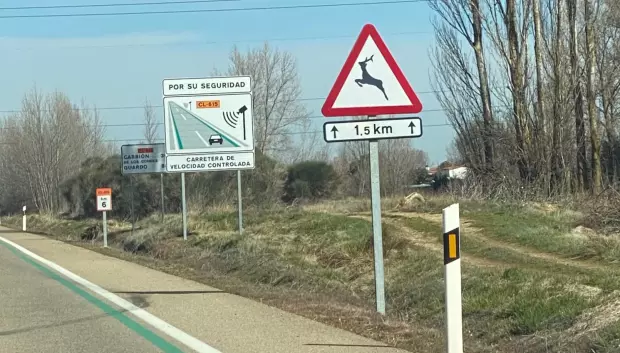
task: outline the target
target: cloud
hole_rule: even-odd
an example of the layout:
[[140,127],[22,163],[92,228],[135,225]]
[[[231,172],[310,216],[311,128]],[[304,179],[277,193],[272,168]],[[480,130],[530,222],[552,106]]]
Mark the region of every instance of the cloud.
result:
[[197,33],[191,32],[178,32],[174,33],[158,32],[148,32],[144,33],[129,33],[121,35],[108,36],[88,37],[45,38],[41,37],[0,37],[0,46],[5,50],[46,50],[77,48],[100,48],[109,47],[113,48],[117,47],[154,46],[181,44],[191,42],[195,42],[201,38]]

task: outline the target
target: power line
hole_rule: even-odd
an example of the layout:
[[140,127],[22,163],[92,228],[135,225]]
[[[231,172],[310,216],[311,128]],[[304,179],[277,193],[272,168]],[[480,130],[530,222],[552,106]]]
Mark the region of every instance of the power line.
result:
[[[106,107],[84,108],[76,108],[73,110],[92,111],[121,110],[128,110],[143,109],[146,107],[143,105],[139,106],[110,106]],[[326,100],[326,97],[314,97],[310,98],[300,98],[288,101],[282,101],[287,103],[296,102],[315,101],[322,100]],[[0,110],[0,114],[10,114],[23,113],[23,110],[13,109],[15,110]],[[417,91],[416,94],[431,94],[445,92],[447,92],[443,90],[431,90],[427,91]],[[150,108],[163,108],[163,105],[151,105]],[[424,112],[443,111],[443,108],[438,110],[424,110]],[[37,110],[40,112],[49,112],[52,110],[41,109],[43,110]]]
[[[142,138],[126,139],[106,139],[100,140],[103,142],[129,142],[142,141],[146,140],[143,136]],[[324,131],[320,131],[312,131],[290,132],[285,132],[279,134],[281,135],[293,135],[316,134],[320,134]],[[423,128],[430,128],[437,127],[452,126],[448,123],[442,123],[440,124],[435,124],[423,125]],[[164,139],[159,138],[152,141],[158,143],[164,142]],[[15,143],[4,142],[0,142],[0,145],[10,145]]]
[[[63,49],[82,48],[98,48],[139,47],[162,46],[185,45],[193,44],[208,45],[226,44],[226,45],[242,43],[271,42],[296,41],[310,41],[321,40],[342,39],[357,38],[357,35],[343,35],[339,36],[321,36],[299,37],[291,37],[264,39],[244,39],[236,40],[216,41],[194,40],[181,41],[170,43],[135,43],[131,44],[91,45],[57,45],[54,47]],[[417,35],[433,33],[428,31],[408,31],[404,32],[395,32],[382,34],[383,37],[392,36]],[[40,46],[34,46],[30,47],[23,47],[3,48],[6,50],[13,50],[17,51],[30,50],[39,50],[43,48]]]
[[66,5],[52,5],[30,6],[8,7],[0,7],[0,10],[14,11],[23,10],[32,10],[55,9],[66,9],[89,8],[125,7],[138,6],[156,6],[167,5],[190,4],[218,3],[223,2],[238,2],[243,0],[182,0],[180,1],[168,1],[146,2],[124,3],[98,4],[88,4]]
[[357,7],[373,5],[384,5],[427,2],[429,0],[390,0],[388,1],[356,2],[348,3],[322,4],[287,5],[237,8],[205,9],[176,10],[158,11],[115,12],[101,13],[71,13],[49,14],[17,15],[6,15],[0,16],[0,19],[35,18],[79,17],[114,16],[132,16],[177,14],[188,13],[213,13],[236,12],[261,11],[287,10],[298,9],[326,8],[349,7]]
[[[95,125],[91,124],[84,124],[81,126],[98,127],[125,127],[138,126],[142,126],[149,125],[146,123],[125,123],[121,124],[99,124]],[[448,126],[452,125],[447,123],[443,123],[441,124],[436,124],[424,125],[423,128],[429,127]],[[288,132],[280,133],[286,135],[291,134],[296,135],[294,134],[315,133],[318,131],[311,131],[309,132]],[[312,116],[308,119],[316,119],[321,118],[325,119],[325,116]],[[153,126],[159,126],[165,124],[162,122],[158,123],[152,123]],[[2,127],[0,130],[13,130],[13,128]]]

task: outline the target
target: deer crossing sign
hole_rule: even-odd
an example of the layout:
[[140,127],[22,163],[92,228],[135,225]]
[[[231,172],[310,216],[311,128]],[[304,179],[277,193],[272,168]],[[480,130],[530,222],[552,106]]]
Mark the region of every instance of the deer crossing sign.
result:
[[366,24],[362,30],[343,66],[322,108],[322,114],[327,117],[340,116],[350,116],[403,114],[418,113],[422,111],[422,104],[410,85],[384,42],[372,24]]

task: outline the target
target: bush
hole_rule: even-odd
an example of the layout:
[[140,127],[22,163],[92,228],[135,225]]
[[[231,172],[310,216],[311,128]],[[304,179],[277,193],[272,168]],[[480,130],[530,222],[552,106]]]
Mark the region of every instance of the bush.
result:
[[315,200],[331,196],[335,190],[337,185],[337,177],[336,173],[331,165],[325,162],[317,161],[308,161],[293,165],[288,168],[288,173],[284,188],[284,193],[282,200],[287,203],[290,203],[297,199],[302,199]]
[[[61,184],[61,192],[64,200],[69,206],[68,213],[73,217],[99,217],[96,207],[95,188],[108,187],[113,189],[112,196],[113,209],[109,214],[111,218],[130,220],[133,206],[134,219],[138,220],[161,210],[161,182],[159,174],[145,174],[121,175],[121,158],[118,154],[105,159],[97,157],[86,160],[81,166],[80,172],[74,177]],[[279,200],[281,193],[284,173],[274,160],[256,152],[256,169],[242,172],[242,184],[244,197],[247,204],[259,205],[272,204]],[[201,207],[226,202],[236,202],[236,172],[221,171],[217,172],[186,173],[186,196],[189,204],[195,204]],[[166,212],[180,212],[181,204],[181,180],[179,172],[174,174],[164,174],[164,203]]]

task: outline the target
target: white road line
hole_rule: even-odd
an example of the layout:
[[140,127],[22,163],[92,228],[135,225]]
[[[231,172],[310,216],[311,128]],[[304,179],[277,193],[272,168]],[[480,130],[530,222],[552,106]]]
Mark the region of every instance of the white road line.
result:
[[180,113],[181,117],[185,120],[187,120],[187,119],[183,113]]
[[206,146],[210,146],[206,140],[200,135],[198,131],[195,131],[195,132],[200,139]]
[[221,353],[221,352],[205,343],[177,328],[155,316],[129,302],[75,274],[56,264],[35,254],[23,247],[7,239],[0,237],[0,241],[10,245],[28,256],[61,274],[67,278],[83,286],[102,297],[131,313],[155,328],[171,337],[199,353]]

